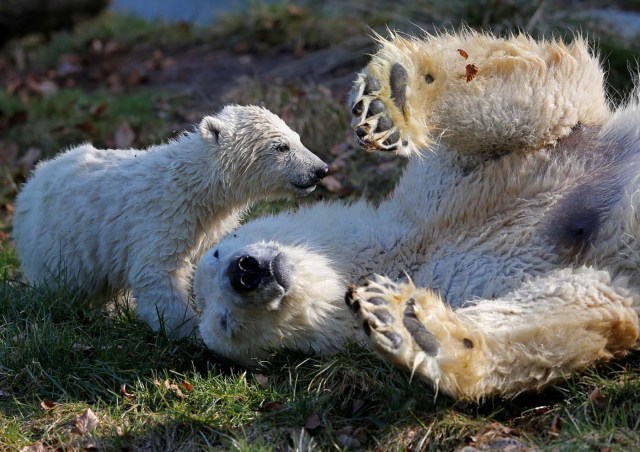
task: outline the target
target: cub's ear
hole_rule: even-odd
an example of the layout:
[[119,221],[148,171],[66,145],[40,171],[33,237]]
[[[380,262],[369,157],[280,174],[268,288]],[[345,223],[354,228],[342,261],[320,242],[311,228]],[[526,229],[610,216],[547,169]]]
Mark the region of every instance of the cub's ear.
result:
[[219,136],[224,126],[221,120],[214,116],[205,116],[199,125],[199,130],[201,135],[205,140],[219,144]]

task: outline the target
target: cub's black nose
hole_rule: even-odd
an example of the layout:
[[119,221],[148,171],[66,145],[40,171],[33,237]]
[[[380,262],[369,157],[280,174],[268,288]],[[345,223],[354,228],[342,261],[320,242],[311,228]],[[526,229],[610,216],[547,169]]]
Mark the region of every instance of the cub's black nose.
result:
[[228,276],[233,289],[240,293],[252,291],[259,287],[260,283],[266,278],[267,280],[272,275],[267,261],[262,263],[252,256],[247,255],[243,255],[232,260],[229,265],[227,271]]
[[329,167],[327,166],[323,166],[325,167],[320,168],[315,171],[315,174],[318,179],[322,179],[328,175],[329,173]]
[[259,290],[266,290],[271,286],[280,286],[283,290],[288,290],[290,284],[286,269],[286,260],[281,253],[272,253],[270,252],[256,255],[244,254],[232,259],[228,265],[226,273],[232,287],[236,292],[245,294]]

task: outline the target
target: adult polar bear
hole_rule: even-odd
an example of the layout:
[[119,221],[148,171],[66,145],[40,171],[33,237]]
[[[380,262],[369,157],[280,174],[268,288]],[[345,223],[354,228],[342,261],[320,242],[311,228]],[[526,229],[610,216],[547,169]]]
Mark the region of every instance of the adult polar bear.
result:
[[211,349],[241,363],[265,357],[267,348],[280,347],[315,352],[336,352],[346,340],[360,340],[366,334],[376,350],[387,359],[414,372],[452,396],[474,398],[538,388],[571,371],[609,357],[622,355],[637,344],[640,300],[638,189],[640,169],[640,106],[635,101],[613,113],[608,109],[600,66],[580,38],[572,46],[515,36],[503,39],[468,32],[409,39],[382,40],[381,49],[357,79],[352,94],[355,132],[366,148],[396,150],[413,155],[425,144],[432,151],[412,156],[393,196],[376,208],[364,202],[323,204],[249,222],[204,255],[195,273],[196,299],[202,310],[200,334]]

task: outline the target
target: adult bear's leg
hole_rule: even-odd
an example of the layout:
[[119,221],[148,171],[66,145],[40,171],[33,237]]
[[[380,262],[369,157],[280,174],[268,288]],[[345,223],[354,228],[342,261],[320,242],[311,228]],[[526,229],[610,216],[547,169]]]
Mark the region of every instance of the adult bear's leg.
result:
[[638,297],[624,287],[624,281],[612,281],[606,272],[582,268],[573,270],[561,270],[535,280],[499,299],[479,301],[472,306],[453,311],[433,291],[415,288],[412,283],[396,284],[380,276],[363,287],[349,289],[345,300],[360,320],[373,346],[383,357],[417,374],[451,396],[474,399],[494,394],[513,395],[526,390],[537,389],[575,369],[583,368],[599,360],[625,354],[638,340]]

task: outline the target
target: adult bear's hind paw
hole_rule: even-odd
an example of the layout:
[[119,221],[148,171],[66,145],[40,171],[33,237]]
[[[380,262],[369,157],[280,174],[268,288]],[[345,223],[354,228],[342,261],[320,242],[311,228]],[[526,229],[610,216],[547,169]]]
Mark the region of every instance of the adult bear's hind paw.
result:
[[481,336],[465,327],[452,310],[444,304],[438,295],[429,290],[416,288],[411,282],[403,283],[396,283],[384,277],[376,276],[374,280],[361,287],[350,287],[345,296],[345,302],[359,321],[372,346],[385,359],[403,368],[440,388],[450,395],[474,395],[472,389],[482,373],[481,366],[484,342]]

